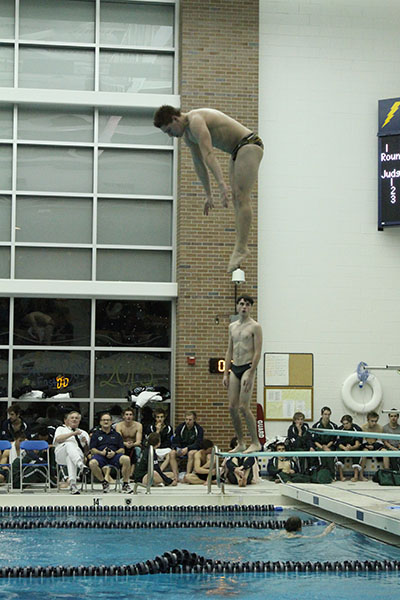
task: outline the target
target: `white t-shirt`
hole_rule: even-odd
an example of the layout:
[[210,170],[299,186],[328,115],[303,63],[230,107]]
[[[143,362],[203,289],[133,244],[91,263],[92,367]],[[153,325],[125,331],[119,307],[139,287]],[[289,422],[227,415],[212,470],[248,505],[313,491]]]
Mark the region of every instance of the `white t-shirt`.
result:
[[71,436],[63,442],[57,442],[57,437],[71,432],[73,430],[69,427],[65,425],[58,427],[55,432],[54,437],[54,441],[55,449],[62,447],[66,444],[74,444],[78,445],[77,438],[78,437],[83,447],[85,444],[89,445],[90,439],[88,433],[85,431],[81,430],[81,434],[79,436]]

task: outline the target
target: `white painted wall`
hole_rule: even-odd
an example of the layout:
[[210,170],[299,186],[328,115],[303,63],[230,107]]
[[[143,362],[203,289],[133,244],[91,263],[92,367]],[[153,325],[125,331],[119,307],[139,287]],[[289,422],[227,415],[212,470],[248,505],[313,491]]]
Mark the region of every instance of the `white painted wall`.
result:
[[[336,423],[346,411],[341,401],[340,386],[361,360],[373,365],[400,364],[400,228],[377,232],[377,141],[378,99],[400,97],[400,1],[394,0],[260,0],[260,133],[266,145],[259,181],[259,319],[264,331],[263,352],[312,352],[314,356],[314,416],[316,421],[322,406],[330,404]],[[382,408],[400,407],[400,376],[395,372],[376,372],[385,392]],[[287,430],[288,422],[268,423],[267,436]],[[258,398],[262,399],[263,383],[260,368]],[[356,422],[365,422],[364,417],[357,417]],[[387,423],[384,414],[380,422]]]

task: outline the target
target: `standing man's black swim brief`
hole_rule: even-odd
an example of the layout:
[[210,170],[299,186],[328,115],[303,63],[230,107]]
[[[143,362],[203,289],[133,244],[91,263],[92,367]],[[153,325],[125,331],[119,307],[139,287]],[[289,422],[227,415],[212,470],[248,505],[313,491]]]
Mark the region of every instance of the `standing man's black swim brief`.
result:
[[258,146],[264,149],[264,147],[263,143],[261,139],[258,135],[253,132],[252,132],[241,140],[237,145],[232,152],[231,157],[232,155],[232,160],[235,162],[238,151],[244,146],[249,144],[253,144]]

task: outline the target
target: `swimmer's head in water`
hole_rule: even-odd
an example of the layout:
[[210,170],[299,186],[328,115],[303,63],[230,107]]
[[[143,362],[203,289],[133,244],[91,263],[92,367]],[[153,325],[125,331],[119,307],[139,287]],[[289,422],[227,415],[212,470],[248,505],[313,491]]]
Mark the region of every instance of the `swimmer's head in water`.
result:
[[295,516],[296,517],[291,517],[286,521],[285,526],[285,530],[288,532],[296,532],[301,531],[302,525],[301,519],[300,518]]

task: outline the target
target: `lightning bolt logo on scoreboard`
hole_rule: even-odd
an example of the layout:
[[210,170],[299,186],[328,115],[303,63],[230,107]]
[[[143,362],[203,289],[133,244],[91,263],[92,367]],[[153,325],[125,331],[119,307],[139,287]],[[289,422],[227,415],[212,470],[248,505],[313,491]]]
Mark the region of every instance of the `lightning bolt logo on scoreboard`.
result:
[[392,106],[386,117],[386,119],[382,126],[382,129],[389,123],[396,113],[400,107],[400,101],[396,101]]

